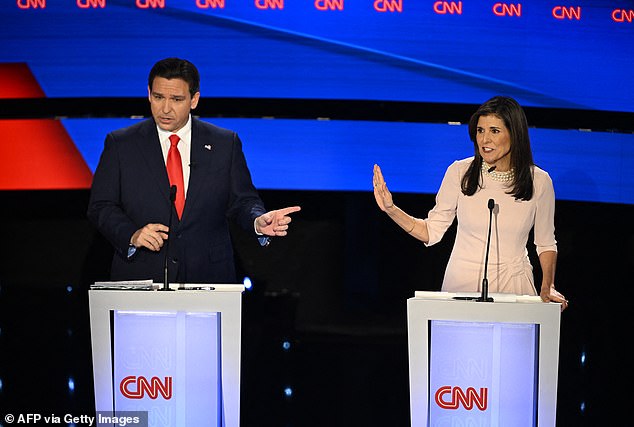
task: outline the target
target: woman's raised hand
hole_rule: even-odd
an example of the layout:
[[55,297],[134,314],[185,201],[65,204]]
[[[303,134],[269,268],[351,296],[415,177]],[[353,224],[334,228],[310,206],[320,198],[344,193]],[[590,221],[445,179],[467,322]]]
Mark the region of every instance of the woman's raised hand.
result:
[[385,212],[390,209],[394,206],[392,195],[389,190],[385,181],[381,170],[379,166],[375,163],[373,170],[373,179],[374,193],[375,199],[380,209]]

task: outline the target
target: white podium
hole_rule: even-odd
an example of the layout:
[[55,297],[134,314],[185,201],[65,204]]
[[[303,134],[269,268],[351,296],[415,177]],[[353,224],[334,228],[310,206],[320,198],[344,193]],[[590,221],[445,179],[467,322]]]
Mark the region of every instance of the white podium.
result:
[[125,413],[132,411],[147,412],[148,426],[208,426],[239,427],[240,418],[241,297],[244,285],[184,285],[187,290],[162,291],[152,290],[89,290],[89,297],[95,401],[96,412]]
[[418,292],[407,301],[409,354],[411,424],[416,427],[455,426],[525,426],[554,427],[556,418],[557,382],[559,351],[560,304],[541,302],[540,297],[503,294],[491,294],[495,302],[479,302],[456,298],[475,297],[479,294],[453,294],[442,292]]

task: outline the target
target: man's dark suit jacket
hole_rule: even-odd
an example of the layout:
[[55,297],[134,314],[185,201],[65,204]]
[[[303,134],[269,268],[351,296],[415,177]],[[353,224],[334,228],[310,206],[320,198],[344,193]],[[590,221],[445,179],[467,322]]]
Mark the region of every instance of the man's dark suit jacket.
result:
[[[254,232],[254,219],[266,211],[253,185],[242,149],[242,144],[235,132],[192,118],[190,179],[183,214],[180,222],[174,210],[169,236],[169,271],[170,283],[235,283],[236,277],[228,220],[233,219],[246,230]],[[111,280],[136,280],[151,279],[161,284],[164,279],[165,246],[157,253],[140,247],[132,257],[127,257],[131,237],[135,231],[149,223],[169,224],[171,204],[169,198],[170,186],[154,120],[150,119],[113,132],[106,137],[105,146],[94,176],[88,210],[88,217],[115,248],[111,271]]]

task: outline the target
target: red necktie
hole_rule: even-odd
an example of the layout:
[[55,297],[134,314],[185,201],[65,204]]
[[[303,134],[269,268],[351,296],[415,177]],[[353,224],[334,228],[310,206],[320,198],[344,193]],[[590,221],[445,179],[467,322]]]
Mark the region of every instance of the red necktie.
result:
[[177,186],[175,205],[179,220],[182,216],[185,202],[185,191],[181,157],[177,145],[180,139],[178,135],[174,134],[169,137],[171,144],[167,158],[167,170],[170,186]]

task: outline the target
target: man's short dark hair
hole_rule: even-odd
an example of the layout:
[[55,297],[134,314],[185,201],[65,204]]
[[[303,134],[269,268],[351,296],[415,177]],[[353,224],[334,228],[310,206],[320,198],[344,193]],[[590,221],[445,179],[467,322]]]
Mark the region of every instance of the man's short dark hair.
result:
[[200,76],[198,71],[194,64],[186,60],[178,58],[167,58],[157,62],[152,68],[149,74],[148,81],[148,86],[151,91],[153,82],[156,77],[161,77],[169,80],[172,79],[179,79],[183,80],[188,84],[190,95],[193,97],[200,89]]

